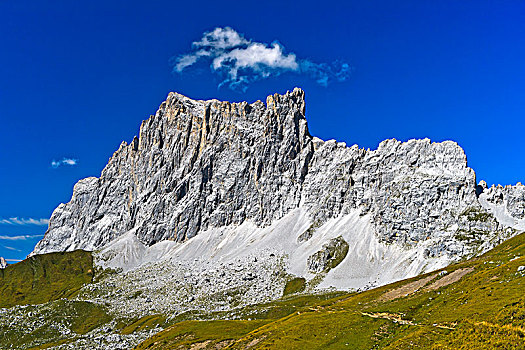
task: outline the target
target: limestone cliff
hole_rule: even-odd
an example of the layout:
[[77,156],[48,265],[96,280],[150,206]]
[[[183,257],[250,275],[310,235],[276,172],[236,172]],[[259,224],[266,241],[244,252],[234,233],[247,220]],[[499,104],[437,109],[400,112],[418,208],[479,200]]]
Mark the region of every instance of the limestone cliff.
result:
[[[265,103],[258,101],[252,104],[194,100],[172,92],[155,114],[141,124],[139,135],[128,144],[124,142],[113,155],[99,177],[80,180],[74,187],[71,201],[56,208],[51,217],[48,230],[32,254],[79,249],[95,250],[122,236],[125,232],[132,232],[146,247],[167,240],[186,242],[207,229],[236,226],[248,221],[261,229],[278,221],[297,207],[307,213],[310,226],[306,232],[280,232],[281,235],[303,236],[298,241],[305,242],[328,220],[357,212],[368,221],[375,237],[384,244],[393,244],[405,249],[424,246],[425,257],[457,257],[479,253],[521,228],[525,214],[525,192],[522,185],[488,189],[483,184],[477,185],[474,171],[468,167],[464,151],[453,141],[434,143],[427,139],[402,142],[393,139],[382,142],[376,150],[367,150],[334,141],[323,141],[310,135],[305,117],[304,92],[297,88],[285,94],[269,96]],[[495,205],[508,216],[506,221],[494,213]],[[480,202],[481,193],[488,198]]]

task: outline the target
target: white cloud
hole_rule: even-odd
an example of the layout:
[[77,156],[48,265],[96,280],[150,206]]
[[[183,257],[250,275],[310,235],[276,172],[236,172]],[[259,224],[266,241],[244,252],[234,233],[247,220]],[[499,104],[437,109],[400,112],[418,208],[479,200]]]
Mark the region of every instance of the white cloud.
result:
[[13,218],[4,219],[0,219],[0,224],[19,225],[48,225],[49,221],[48,219],[42,218],[38,219],[30,218],[24,219],[26,218],[11,217]]
[[180,72],[185,68],[190,66],[197,62],[197,61],[199,57],[195,54],[189,54],[187,55],[183,55],[179,57],[176,64],[174,68],[176,71]]
[[234,48],[239,46],[252,44],[250,40],[245,39],[243,35],[228,27],[221,28],[217,26],[213,31],[204,33],[204,34],[201,40],[193,43],[193,46],[199,48],[209,48],[212,50],[225,50]]
[[207,61],[213,71],[222,75],[224,79],[219,86],[226,85],[233,89],[238,89],[245,91],[249,83],[273,76],[277,76],[285,72],[293,72],[307,75],[313,78],[324,87],[333,81],[345,81],[349,76],[352,68],[345,62],[335,62],[331,64],[323,63],[316,63],[306,59],[298,59],[294,53],[285,53],[285,48],[276,41],[270,44],[250,41],[230,27],[216,28],[212,31],[204,33],[202,39],[192,43],[192,52],[177,56],[174,61],[174,71],[179,73],[201,60]]
[[18,259],[6,259],[8,258],[4,259],[7,261],[5,262],[16,262],[14,263],[19,262],[23,260]]
[[38,235],[20,235],[14,236],[0,235],[0,240],[21,241],[19,240],[29,240],[43,237],[45,235],[40,234]]
[[51,167],[56,169],[62,165],[67,165],[72,166],[77,165],[78,160],[76,159],[68,158],[64,158],[61,160],[57,160],[59,161],[53,160],[51,163]]
[[16,251],[20,252],[22,250],[13,247],[7,246],[1,246],[4,248],[12,251]]
[[62,164],[64,164],[72,166],[77,164],[77,160],[75,159],[68,159],[64,158],[62,161]]

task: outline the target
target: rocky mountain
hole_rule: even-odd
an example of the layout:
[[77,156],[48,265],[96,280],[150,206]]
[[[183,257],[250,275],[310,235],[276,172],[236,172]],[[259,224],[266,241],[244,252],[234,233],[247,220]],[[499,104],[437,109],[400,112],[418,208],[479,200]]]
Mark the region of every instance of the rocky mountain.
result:
[[172,92],[154,115],[142,123],[138,137],[120,145],[98,178],[81,179],[74,187],[71,202],[59,205],[52,214],[48,230],[29,258],[0,273],[0,348],[16,349],[52,348],[57,349],[206,348],[321,347],[406,348],[415,345],[446,344],[455,349],[461,343],[477,349],[475,331],[485,344],[521,344],[522,318],[518,317],[523,308],[522,280],[525,219],[525,185],[487,187],[483,180],[478,183],[462,149],[453,141],[434,143],[429,140],[383,141],[375,151],[332,141],[323,141],[310,135],[305,116],[304,91],[299,89],[249,104],[193,100]]
[[146,264],[167,261],[193,265],[197,258],[204,265],[211,261],[240,262],[249,267],[253,259],[283,258],[285,272],[306,278],[320,288],[360,289],[383,284],[443,267],[454,261],[486,251],[525,228],[525,186],[488,187],[482,180],[479,185],[461,147],[453,141],[434,143],[427,139],[402,142],[393,139],[383,141],[375,151],[330,140],[324,141],[310,135],[305,115],[304,92],[297,88],[283,95],[276,94],[252,104],[194,100],[176,93],[170,93],[154,115],[142,122],[139,135],[128,144],[123,142],[110,159],[99,178],[92,177],[81,180],[74,186],[71,201],[56,208],[51,217],[48,230],[32,254],[81,249],[98,251],[98,264],[130,271]]
[[6,268],[8,264],[7,264],[6,260],[2,257],[0,257],[0,269],[2,269]]

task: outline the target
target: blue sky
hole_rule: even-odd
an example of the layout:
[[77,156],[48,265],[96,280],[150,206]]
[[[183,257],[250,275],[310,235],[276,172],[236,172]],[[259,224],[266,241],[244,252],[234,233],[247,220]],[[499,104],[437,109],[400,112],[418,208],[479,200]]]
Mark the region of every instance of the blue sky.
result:
[[[525,1],[446,0],[434,1],[288,1],[243,2],[171,1],[0,1],[0,197],[0,256],[15,260],[25,258],[46,228],[46,221],[57,204],[69,201],[74,183],[80,178],[98,175],[122,140],[130,141],[137,133],[141,121],[154,113],[169,91],[176,91],[198,99],[216,98],[234,101],[262,99],[274,92],[283,93],[298,85],[305,90],[310,133],[324,139],[335,139],[373,149],[385,138],[409,139],[429,137],[432,141],[455,140],[466,150],[469,164],[488,183],[514,184],[525,179],[524,125],[525,117]],[[262,57],[251,66],[230,50],[220,51],[195,43],[202,42],[204,33],[228,26],[244,39],[242,51],[257,44],[263,54],[272,49],[281,55],[265,65]],[[192,64],[177,70],[176,66],[184,55],[196,55],[203,47],[209,50]],[[216,70],[212,59],[221,63]],[[232,68],[239,74],[232,79]],[[350,70],[341,72],[344,63]]]

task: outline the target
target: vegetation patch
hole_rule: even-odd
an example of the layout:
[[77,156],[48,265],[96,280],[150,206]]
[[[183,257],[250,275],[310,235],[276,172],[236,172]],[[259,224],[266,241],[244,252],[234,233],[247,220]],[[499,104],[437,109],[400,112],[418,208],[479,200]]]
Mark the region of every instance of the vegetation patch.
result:
[[471,244],[477,245],[481,245],[483,242],[483,236],[485,233],[484,231],[476,230],[469,230],[459,229],[454,233],[454,238],[459,241],[462,241],[467,242]]
[[94,270],[95,274],[93,278],[93,283],[97,283],[107,278],[108,277],[119,273],[120,272],[115,269],[109,268],[103,268],[99,266],[95,266]]
[[27,306],[18,306],[4,312],[15,314],[18,318],[9,317],[10,321],[5,323],[0,318],[0,349],[27,349],[36,348],[41,349],[69,342],[111,321],[112,317],[107,314],[104,307],[94,303],[82,301],[72,301],[63,299],[44,304]]
[[454,350],[459,349],[482,349],[486,350],[497,349],[523,349],[525,342],[525,330],[520,328],[506,325],[493,324],[488,322],[469,322],[467,321],[446,337],[437,341],[432,347],[432,349]]
[[295,277],[287,282],[284,289],[283,296],[286,296],[292,294],[299,293],[305,290],[306,286],[306,279],[301,277]]
[[94,303],[82,301],[76,301],[72,303],[70,308],[64,308],[65,311],[70,310],[72,311],[64,313],[64,317],[71,317],[71,330],[78,334],[85,334],[98,327],[112,320],[112,317],[106,313],[106,309],[102,306]]
[[154,336],[136,347],[137,350],[142,349],[184,349],[189,348],[193,345],[198,345],[200,349],[222,348],[221,345],[227,346],[232,341],[237,339],[269,322],[266,320],[217,320],[215,321],[187,321],[181,322]]
[[11,307],[17,305],[38,304],[73,296],[85,283],[90,283],[93,278],[93,259],[90,252],[78,250],[73,252],[65,252],[44,254],[30,257],[23,261],[13,265],[9,265],[6,269],[0,269],[0,307]]
[[126,335],[131,334],[135,332],[154,328],[158,326],[164,326],[166,322],[166,318],[162,315],[150,315],[141,318],[128,325],[122,329],[120,333]]
[[[37,305],[19,305],[0,310],[0,348],[41,349],[73,342],[103,332],[120,332],[118,336],[129,337],[144,331],[142,338],[137,338],[135,344],[162,327],[171,326],[140,344],[136,349],[223,349],[244,349],[248,348],[283,349],[522,349],[525,338],[525,275],[522,271],[525,264],[525,233],[510,239],[484,255],[449,266],[444,269],[359,293],[296,294],[310,286],[303,278],[292,278],[286,284],[284,297],[275,301],[213,312],[194,310],[167,320],[165,316],[157,314],[135,319],[114,320],[103,305],[85,301],[61,299]],[[47,298],[56,298],[56,295],[75,296],[81,284],[70,284],[71,279],[79,283],[78,275],[92,278],[92,260],[88,259],[84,270],[76,265],[84,266],[81,257],[87,252],[75,252],[55,255],[45,255],[24,264],[14,264],[2,273],[2,282],[14,277],[8,271],[15,266],[37,286],[55,273],[61,282],[54,287],[46,286]],[[341,262],[348,252],[348,245],[339,236],[323,247],[328,252],[325,267],[316,276],[321,276]],[[33,300],[28,287],[21,282],[24,291],[22,301]],[[224,300],[234,297],[234,289],[224,291]],[[70,254],[79,254],[73,262]],[[4,289],[13,284],[3,282]],[[129,293],[133,299],[142,296]],[[73,273],[78,270],[86,273]]]
[[490,220],[494,219],[493,215],[483,209],[479,208],[472,207],[467,209],[462,213],[461,212],[460,216],[466,216],[468,221],[488,222]]
[[318,227],[322,226],[321,225],[320,221],[315,221],[315,222],[311,224],[309,228],[302,233],[302,234],[298,236],[297,241],[298,243],[302,243],[308,241],[313,235]]

